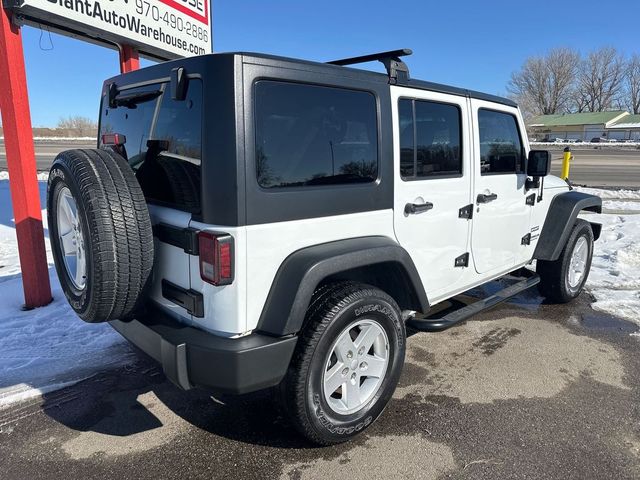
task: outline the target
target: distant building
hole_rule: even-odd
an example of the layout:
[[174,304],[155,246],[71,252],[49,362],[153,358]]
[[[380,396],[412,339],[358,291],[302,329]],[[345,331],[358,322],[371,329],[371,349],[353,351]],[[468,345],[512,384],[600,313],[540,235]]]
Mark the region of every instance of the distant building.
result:
[[633,115],[628,115],[623,117],[614,124],[608,128],[608,138],[622,141],[627,140],[640,141],[640,114]]
[[532,118],[527,122],[530,138],[540,141],[552,141],[558,139],[585,141],[589,142],[593,138],[608,137],[612,127],[632,116],[624,111],[608,111],[606,112],[595,112],[568,114],[543,115]]

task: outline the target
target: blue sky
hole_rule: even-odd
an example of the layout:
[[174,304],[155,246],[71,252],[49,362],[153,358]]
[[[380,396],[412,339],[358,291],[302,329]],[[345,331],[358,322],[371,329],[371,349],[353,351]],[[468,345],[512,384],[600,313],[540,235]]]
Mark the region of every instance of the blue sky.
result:
[[[640,1],[630,0],[609,3],[591,0],[540,1],[536,2],[481,0],[438,2],[427,1],[323,0],[319,2],[262,0],[220,0],[213,3],[214,51],[256,51],[321,61],[398,48],[412,48],[415,54],[407,60],[413,77],[504,95],[511,72],[519,68],[527,56],[538,54],[557,46],[569,46],[584,52],[603,46],[612,46],[627,54],[640,51],[640,36],[635,19],[640,18]],[[103,79],[119,72],[117,52],[69,38],[49,34],[29,27],[23,29],[33,126],[54,126],[60,117],[77,114],[96,118],[100,89]]]

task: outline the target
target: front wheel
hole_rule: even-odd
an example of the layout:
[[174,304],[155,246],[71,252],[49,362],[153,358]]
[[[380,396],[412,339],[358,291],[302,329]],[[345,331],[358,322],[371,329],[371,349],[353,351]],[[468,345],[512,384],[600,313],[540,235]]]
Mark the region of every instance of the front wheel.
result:
[[382,412],[394,392],[404,363],[406,336],[400,311],[395,301],[385,293],[371,286],[353,283],[342,283],[326,287],[316,293],[307,314],[306,323],[287,374],[281,386],[282,401],[294,424],[301,433],[315,444],[328,445],[347,441],[368,427]]
[[578,219],[558,259],[554,261],[538,261],[536,269],[541,278],[539,289],[542,295],[554,303],[566,303],[577,297],[581,292],[588,277],[592,261],[594,238],[592,229],[589,223],[583,220]]

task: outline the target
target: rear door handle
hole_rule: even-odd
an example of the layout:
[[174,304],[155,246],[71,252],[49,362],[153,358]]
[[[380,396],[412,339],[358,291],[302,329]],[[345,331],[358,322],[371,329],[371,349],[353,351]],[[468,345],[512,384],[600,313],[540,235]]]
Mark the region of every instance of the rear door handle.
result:
[[477,197],[477,202],[478,204],[491,202],[497,199],[498,195],[494,193],[490,194],[479,194]]
[[433,208],[433,203],[429,202],[425,202],[420,204],[412,203],[407,203],[405,206],[405,214],[409,215],[412,214],[417,214],[425,212]]

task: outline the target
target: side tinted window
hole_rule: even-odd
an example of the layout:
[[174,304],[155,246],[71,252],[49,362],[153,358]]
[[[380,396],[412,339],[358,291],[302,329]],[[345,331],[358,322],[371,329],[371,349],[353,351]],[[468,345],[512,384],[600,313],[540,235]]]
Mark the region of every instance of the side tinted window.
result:
[[480,108],[478,112],[478,119],[480,150],[481,174],[512,174],[524,172],[524,152],[517,124],[516,118],[510,114]]
[[376,101],[374,95],[366,92],[327,87],[270,81],[258,81],[255,86],[256,172],[260,187],[267,188],[371,182],[378,177],[378,150]]
[[[104,98],[100,126],[100,134],[115,133],[125,136],[125,145],[118,147],[118,152],[124,155],[135,172],[146,198],[184,210],[196,212],[200,210],[200,179],[202,120],[202,81],[192,79],[189,83],[187,98],[183,101],[172,100],[169,85],[163,84],[124,90],[118,95],[132,100],[128,102],[121,102],[114,108],[108,106],[108,101]],[[109,149],[110,145],[100,145]]]
[[460,109],[454,105],[418,100],[401,99],[399,104],[401,171],[402,178],[407,180],[432,177],[457,176],[462,174],[462,157],[461,116]]
[[400,141],[400,173],[403,178],[415,176],[415,136],[413,109],[413,101],[408,99],[401,99],[399,103]]

